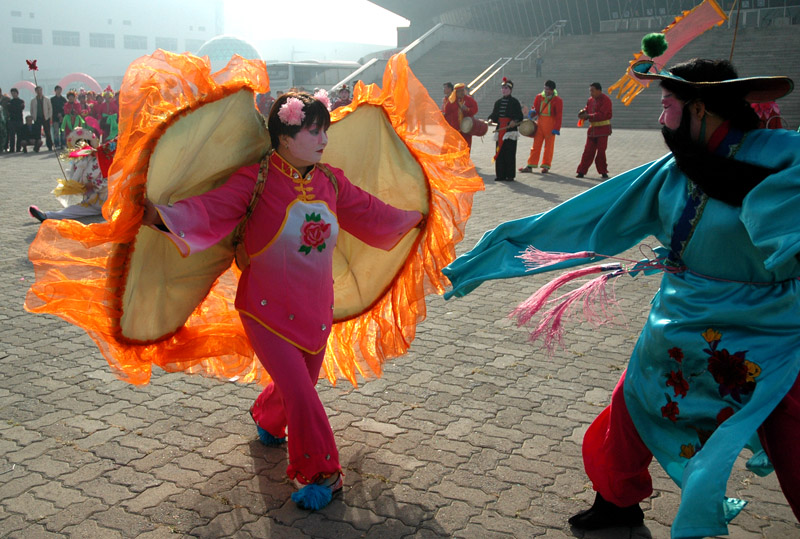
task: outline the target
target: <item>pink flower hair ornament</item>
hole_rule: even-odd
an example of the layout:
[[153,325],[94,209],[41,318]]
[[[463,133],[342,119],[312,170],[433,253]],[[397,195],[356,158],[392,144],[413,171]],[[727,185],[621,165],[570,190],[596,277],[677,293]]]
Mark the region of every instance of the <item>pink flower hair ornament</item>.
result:
[[301,125],[305,117],[304,106],[303,102],[299,99],[294,97],[290,97],[286,101],[280,108],[278,112],[278,116],[282,123],[286,125],[290,125],[294,126]]
[[321,102],[326,108],[329,112],[331,109],[331,104],[329,96],[325,89],[318,89],[314,94],[314,98]]

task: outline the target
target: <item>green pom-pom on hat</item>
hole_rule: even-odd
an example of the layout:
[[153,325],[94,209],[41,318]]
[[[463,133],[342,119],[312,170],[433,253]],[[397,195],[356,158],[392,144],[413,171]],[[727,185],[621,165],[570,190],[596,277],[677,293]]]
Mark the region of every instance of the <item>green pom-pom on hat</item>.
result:
[[654,58],[663,54],[668,49],[668,43],[664,34],[662,33],[651,33],[644,36],[641,43],[641,49],[644,54],[650,58]]

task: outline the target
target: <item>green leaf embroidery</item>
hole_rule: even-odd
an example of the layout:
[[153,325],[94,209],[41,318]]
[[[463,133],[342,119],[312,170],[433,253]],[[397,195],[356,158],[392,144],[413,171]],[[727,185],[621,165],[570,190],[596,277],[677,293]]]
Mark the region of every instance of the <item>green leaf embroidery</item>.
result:
[[302,252],[307,255],[311,252],[311,247],[306,245],[302,245],[299,249],[299,252]]
[[325,249],[326,245],[325,243],[321,244],[322,245],[317,246],[317,250],[320,252],[321,252]]

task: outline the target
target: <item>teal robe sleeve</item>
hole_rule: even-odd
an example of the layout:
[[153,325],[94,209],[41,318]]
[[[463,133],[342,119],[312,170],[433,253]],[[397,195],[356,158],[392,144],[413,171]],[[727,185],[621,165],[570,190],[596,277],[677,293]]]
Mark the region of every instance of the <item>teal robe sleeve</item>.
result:
[[800,252],[800,220],[796,213],[800,207],[800,133],[783,130],[758,130],[749,134],[736,155],[736,159],[770,168],[780,171],[769,176],[749,193],[743,201],[740,217],[753,242],[762,252],[766,259],[764,263],[767,270],[773,270],[788,261]]
[[508,278],[561,269],[602,259],[602,257],[572,260],[534,270],[527,269],[519,256],[529,245],[541,250],[567,252],[590,251],[609,256],[615,255],[635,245],[649,235],[662,235],[658,201],[662,185],[670,175],[674,162],[670,154],[660,159],[628,171],[577,196],[544,213],[504,223],[485,234],[473,249],[458,258],[443,270],[454,288],[445,294],[445,299],[466,295],[486,280]]

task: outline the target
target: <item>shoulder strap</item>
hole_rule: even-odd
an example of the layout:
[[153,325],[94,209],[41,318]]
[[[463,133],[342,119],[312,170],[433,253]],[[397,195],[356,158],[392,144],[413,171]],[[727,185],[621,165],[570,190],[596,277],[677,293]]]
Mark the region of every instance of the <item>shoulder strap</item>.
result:
[[266,180],[267,171],[269,158],[269,154],[262,159],[260,166],[258,177],[249,203],[245,215],[235,228],[232,239],[232,244],[235,250],[243,239],[245,227],[256,206],[258,200],[263,191]]
[[329,179],[335,191],[337,198],[338,198],[339,189],[338,188],[338,181],[335,176],[326,164],[318,163],[317,166]]

